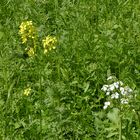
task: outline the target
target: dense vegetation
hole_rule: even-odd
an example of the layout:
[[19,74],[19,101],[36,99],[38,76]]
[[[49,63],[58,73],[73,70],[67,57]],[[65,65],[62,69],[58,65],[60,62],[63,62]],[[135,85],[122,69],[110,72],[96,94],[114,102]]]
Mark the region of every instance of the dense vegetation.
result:
[[[0,3],[0,91],[0,139],[3,140],[119,140],[140,140],[140,2],[131,0],[1,0]],[[22,23],[25,23],[31,20],[37,37],[31,36],[27,43],[23,43],[19,30]],[[57,39],[55,48],[48,51],[44,55],[42,40],[47,36],[52,36]],[[121,99],[126,88],[130,91],[130,99],[126,93],[123,103]],[[30,55],[27,51],[30,47],[36,47],[38,49]]]

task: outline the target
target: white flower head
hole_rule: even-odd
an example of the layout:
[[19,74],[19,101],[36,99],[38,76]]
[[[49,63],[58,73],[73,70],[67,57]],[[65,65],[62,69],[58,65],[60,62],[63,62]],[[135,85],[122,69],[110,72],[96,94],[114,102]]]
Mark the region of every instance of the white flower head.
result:
[[115,92],[115,93],[111,95],[111,99],[118,99],[119,97],[119,93]]
[[121,100],[121,104],[128,104],[128,99],[126,99],[122,98]]
[[109,84],[109,90],[112,91],[116,88],[115,87],[112,83],[110,86]]
[[106,109],[107,109],[108,106],[103,106],[104,111]]
[[129,93],[133,92],[133,91],[130,87],[128,91]]
[[125,89],[124,94],[125,95],[129,94],[128,93]]
[[105,92],[106,92],[108,88],[108,85],[102,85],[104,86],[100,89]]
[[110,104],[109,100],[108,102],[105,102],[104,105],[103,109],[107,109],[107,108]]
[[114,83],[113,84],[116,89],[120,88],[119,87],[119,82],[116,82]]
[[120,91],[124,91],[124,88],[122,87],[120,87]]
[[125,93],[125,89],[122,87],[120,87],[120,91],[123,96]]
[[126,86],[125,89],[128,93],[131,93],[133,91],[130,87]]
[[110,95],[110,92],[108,91],[107,90],[106,95]]
[[119,97],[119,93],[117,92],[115,92],[115,98],[118,99]]
[[112,94],[111,97],[111,99],[114,99],[115,98],[115,94]]
[[120,87],[121,94],[123,95],[127,95],[132,92],[132,89],[127,86],[126,87],[122,88],[124,87]]
[[108,102],[103,103],[108,106],[110,105],[110,104],[109,100]]

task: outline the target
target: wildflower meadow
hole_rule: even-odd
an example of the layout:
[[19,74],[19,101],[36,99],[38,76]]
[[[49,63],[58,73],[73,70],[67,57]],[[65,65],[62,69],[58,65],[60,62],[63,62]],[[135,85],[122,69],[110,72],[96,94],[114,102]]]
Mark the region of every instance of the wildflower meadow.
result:
[[140,0],[0,0],[0,140],[140,140]]

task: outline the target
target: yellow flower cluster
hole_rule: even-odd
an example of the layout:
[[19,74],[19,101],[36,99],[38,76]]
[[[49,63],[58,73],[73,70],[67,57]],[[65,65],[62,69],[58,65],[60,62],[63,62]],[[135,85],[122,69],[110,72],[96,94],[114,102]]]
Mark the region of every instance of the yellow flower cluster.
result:
[[55,46],[57,42],[57,39],[56,38],[49,35],[44,39],[42,41],[44,49],[44,51],[45,55],[48,51],[56,48],[56,46]]
[[28,96],[30,94],[31,90],[30,86],[29,88],[27,88],[25,89],[23,94],[26,96]]
[[22,41],[23,44],[27,42],[28,38],[34,39],[35,38],[36,30],[35,32],[35,27],[33,26],[32,21],[24,21],[26,22],[22,22],[20,26],[19,34],[21,35]]
[[[32,21],[26,21],[22,22],[19,28],[21,29],[19,29],[19,33],[20,35],[22,40],[22,44],[25,44],[26,45],[25,52],[29,57],[33,57],[35,54],[37,50],[36,46],[37,42],[37,33],[36,29],[33,25]],[[56,45],[57,41],[56,37],[54,37],[49,35],[47,36],[42,40],[44,51],[45,54],[49,51],[56,48]]]
[[34,48],[29,48],[27,52],[28,56],[31,57],[35,55],[35,53]]
[[36,30],[34,26],[33,25],[32,21],[25,21],[23,22],[22,22],[19,28],[20,28],[19,31],[20,37],[21,35],[22,42],[23,44],[27,43],[28,40],[31,39],[34,45],[34,47],[29,47],[25,48],[25,50],[29,57],[33,57],[35,53],[35,47],[36,45],[35,44]]

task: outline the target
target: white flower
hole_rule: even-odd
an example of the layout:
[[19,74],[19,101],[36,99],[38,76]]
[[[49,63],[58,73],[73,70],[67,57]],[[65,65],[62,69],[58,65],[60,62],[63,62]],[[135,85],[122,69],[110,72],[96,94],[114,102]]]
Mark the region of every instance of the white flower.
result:
[[121,94],[124,95],[126,94],[126,91],[121,91]]
[[130,93],[133,91],[130,87],[128,91]]
[[126,86],[127,87],[120,87],[120,91],[122,95],[127,95],[129,93],[133,92],[133,91],[130,87]]
[[109,90],[107,93],[106,91],[106,95],[110,95],[110,94]]
[[123,87],[125,88],[121,87],[120,88],[121,94],[123,95],[127,95],[128,93],[128,87]]
[[125,95],[129,94],[128,93],[125,89],[124,94]]
[[109,100],[108,102],[103,103],[107,106],[111,105],[110,104]]
[[108,85],[102,85],[104,86],[100,89],[103,90],[105,93],[107,91],[108,87]]
[[107,109],[108,106],[103,106],[103,109]]
[[113,79],[113,76],[109,76],[107,79],[107,81]]
[[121,104],[128,104],[128,99],[126,99],[122,98],[121,100]]
[[104,105],[103,109],[107,109],[107,108],[110,104],[109,100],[108,102],[105,102]]
[[116,82],[112,84],[116,87],[114,88],[117,88],[118,90],[119,86],[119,82]]
[[111,97],[111,99],[114,99],[115,98],[115,94],[112,94]]
[[126,86],[125,89],[127,92],[131,93],[133,91],[130,87]]
[[115,92],[115,98],[118,99],[119,97],[119,93],[117,92]]
[[124,91],[124,88],[122,87],[120,87],[120,91]]
[[112,97],[110,98],[115,99],[113,98],[118,99],[119,97],[119,93],[116,92],[110,96]]
[[112,91],[115,89],[114,85],[112,84],[110,85],[109,86],[109,90]]
[[120,87],[121,94],[124,95],[125,89],[122,87]]

